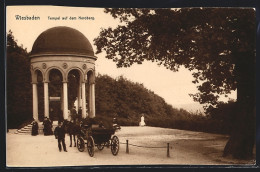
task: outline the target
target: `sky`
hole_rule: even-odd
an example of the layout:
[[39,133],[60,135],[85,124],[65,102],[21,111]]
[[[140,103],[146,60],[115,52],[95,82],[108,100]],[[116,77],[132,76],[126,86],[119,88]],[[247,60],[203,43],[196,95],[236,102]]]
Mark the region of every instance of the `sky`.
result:
[[[6,31],[12,30],[13,34],[19,45],[23,44],[23,47],[30,51],[36,38],[44,31],[50,28],[58,26],[67,26],[76,29],[85,35],[92,45],[95,53],[97,51],[93,41],[98,36],[101,29],[110,27],[114,28],[120,24],[118,20],[115,20],[111,15],[104,13],[104,8],[74,7],[44,6],[8,6],[6,13]],[[193,78],[191,72],[183,67],[182,66],[178,72],[173,72],[152,62],[146,61],[142,64],[135,64],[128,68],[117,68],[115,63],[111,60],[106,59],[104,53],[95,54],[98,58],[95,64],[96,66],[96,73],[109,75],[114,78],[121,76],[123,76],[131,81],[141,83],[148,89],[165,99],[166,102],[176,108],[195,107],[192,109],[186,109],[188,110],[201,109],[202,106],[198,103],[193,101],[189,94],[193,94],[198,92],[196,85],[192,83]],[[40,20],[16,20],[17,15],[21,16],[40,17]],[[236,92],[232,92],[228,98],[222,98],[221,100],[227,100],[229,98],[236,99]],[[89,20],[79,20],[78,16],[92,18]],[[76,17],[76,20],[70,20],[69,17]],[[66,20],[62,20],[63,16],[68,18]],[[56,18],[60,17],[59,21],[52,18]]]

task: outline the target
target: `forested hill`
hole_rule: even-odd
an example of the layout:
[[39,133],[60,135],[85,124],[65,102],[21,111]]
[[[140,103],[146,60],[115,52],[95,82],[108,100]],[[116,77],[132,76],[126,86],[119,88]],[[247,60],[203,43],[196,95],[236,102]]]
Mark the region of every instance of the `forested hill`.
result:
[[116,116],[120,118],[128,119],[129,121],[133,121],[140,120],[141,115],[144,114],[146,118],[173,118],[190,115],[188,112],[182,109],[180,110],[174,108],[170,105],[165,102],[164,99],[157,95],[153,92],[147,89],[141,84],[132,82],[128,80],[121,76],[116,79],[111,78],[110,76],[104,75],[99,74],[96,78],[96,87],[95,91],[96,97],[96,112],[97,116],[105,116],[114,117]]
[[212,115],[205,116],[200,113],[190,113],[182,108],[180,109],[174,108],[170,105],[166,103],[164,99],[145,87],[141,84],[130,81],[123,77],[122,76],[115,79],[107,75],[99,75],[96,78],[96,86],[95,90],[96,102],[96,117],[106,122],[111,122],[114,117],[116,117],[120,125],[127,126],[135,126],[139,125],[141,115],[144,115],[146,125],[149,126],[159,127],[180,129],[198,131],[217,133],[226,133],[230,132],[230,124],[233,118],[229,115],[233,108],[234,103],[221,104],[220,108],[212,109]]

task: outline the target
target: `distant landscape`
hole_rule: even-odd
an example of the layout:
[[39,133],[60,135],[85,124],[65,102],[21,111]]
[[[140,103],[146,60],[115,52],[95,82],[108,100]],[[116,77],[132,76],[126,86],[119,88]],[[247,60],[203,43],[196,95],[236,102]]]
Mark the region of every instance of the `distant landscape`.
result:
[[200,104],[196,102],[192,103],[184,104],[175,105],[174,107],[181,109],[180,108],[187,110],[187,111],[192,113],[199,114],[201,113],[205,115],[204,108],[203,110],[203,105]]

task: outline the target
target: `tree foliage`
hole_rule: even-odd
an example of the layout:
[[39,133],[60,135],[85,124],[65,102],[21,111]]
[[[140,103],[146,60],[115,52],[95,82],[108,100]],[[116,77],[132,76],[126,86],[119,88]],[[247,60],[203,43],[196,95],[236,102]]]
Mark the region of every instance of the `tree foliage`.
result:
[[192,95],[195,100],[203,104],[208,103],[212,105],[216,105],[220,94],[227,94],[236,89],[235,59],[236,55],[242,52],[248,52],[255,53],[255,14],[253,9],[197,8],[185,8],[176,10],[172,9],[106,9],[105,12],[120,20],[122,24],[114,29],[111,28],[103,29],[95,40],[95,44],[97,47],[97,53],[104,51],[106,52],[106,58],[111,59],[116,62],[118,67],[128,67],[135,63],[141,63],[145,60],[153,61],[173,71],[177,71],[179,66],[183,65],[193,72],[194,79],[193,83],[201,83],[198,87],[199,93]]
[[28,56],[27,50],[22,47],[18,45],[11,31],[9,31],[7,35],[7,48],[6,52],[7,66],[6,70],[7,70],[6,78],[7,98],[7,114],[8,124],[7,122],[9,128],[16,127],[31,117],[32,111],[32,98],[31,81],[30,66],[30,62]]
[[[161,118],[169,116],[173,117],[174,116],[181,116],[180,114],[186,115],[180,112],[179,110],[175,109],[170,105],[166,103],[164,99],[160,97],[153,92],[145,88],[142,84],[136,83],[129,81],[122,76],[114,79],[106,75],[98,75],[96,79],[96,106],[97,114],[101,115],[110,116],[116,116],[128,119],[133,118],[139,119],[141,117],[141,113],[151,117],[159,117]],[[185,113],[189,114],[188,112]]]

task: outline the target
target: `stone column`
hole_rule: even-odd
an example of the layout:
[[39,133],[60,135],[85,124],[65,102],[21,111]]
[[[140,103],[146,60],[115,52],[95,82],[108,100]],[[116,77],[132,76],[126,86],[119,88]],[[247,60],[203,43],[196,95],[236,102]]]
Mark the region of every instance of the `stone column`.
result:
[[67,82],[63,82],[63,115],[64,119],[68,119],[68,93]]
[[91,86],[91,90],[92,94],[91,92],[91,99],[92,109],[92,113],[91,116],[92,114],[91,118],[94,118],[95,116],[95,83],[92,83]]
[[92,117],[92,112],[93,114],[92,109],[92,94],[91,83],[90,81],[88,86],[89,92],[89,97],[88,101],[89,99],[88,103],[89,102],[88,106],[89,105],[88,107],[89,111],[88,109],[89,115],[89,117]]
[[44,116],[49,118],[49,99],[48,86],[48,82],[44,82],[44,111],[45,115]]
[[94,118],[95,116],[95,82],[94,73],[89,79],[89,114],[90,118]]
[[37,87],[37,83],[32,83],[33,95],[33,117],[37,122],[38,120],[38,98]]
[[79,82],[78,95],[78,110],[80,106],[81,108],[82,106],[82,102],[81,95],[82,89],[81,82]]
[[61,93],[61,99],[60,97],[61,105],[61,110],[64,111],[63,107],[64,109],[64,101],[63,90]]
[[86,99],[85,86],[85,82],[82,82],[81,86],[82,85],[81,87],[82,91],[82,117],[85,118],[87,117],[86,112]]

